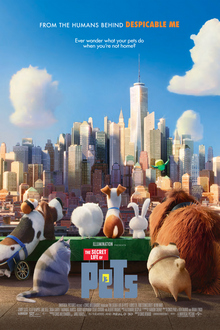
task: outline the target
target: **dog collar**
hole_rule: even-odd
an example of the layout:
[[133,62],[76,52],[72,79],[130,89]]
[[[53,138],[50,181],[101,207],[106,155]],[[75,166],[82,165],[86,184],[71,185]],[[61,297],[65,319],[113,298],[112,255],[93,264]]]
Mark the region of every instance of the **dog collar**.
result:
[[22,248],[23,248],[25,254],[25,258],[29,257],[28,256],[28,254],[25,244],[18,239],[18,238],[13,235],[9,235],[6,237],[11,238],[18,243],[21,247]]
[[197,204],[196,203],[190,202],[182,202],[184,203],[180,203],[173,207],[171,211],[171,212],[180,208],[182,208],[193,204]]
[[108,210],[112,209],[116,209],[119,210],[119,208],[117,207],[112,207],[108,208]]
[[168,256],[162,257],[157,260],[153,263],[151,264],[148,270],[149,272],[155,264],[164,259],[172,257],[179,258],[181,258],[179,256],[175,255],[170,255]]

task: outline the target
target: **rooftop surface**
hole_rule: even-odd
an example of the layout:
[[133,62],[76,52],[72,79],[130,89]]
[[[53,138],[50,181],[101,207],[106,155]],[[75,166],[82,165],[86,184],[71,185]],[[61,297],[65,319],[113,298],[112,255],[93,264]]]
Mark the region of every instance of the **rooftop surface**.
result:
[[147,272],[138,274],[138,297],[132,299],[120,298],[100,299],[98,288],[90,291],[90,298],[86,299],[81,298],[81,274],[70,274],[69,279],[70,287],[67,293],[63,296],[46,297],[36,298],[36,303],[27,303],[17,302],[16,297],[17,294],[32,289],[32,285],[33,281],[32,276],[28,279],[24,281],[18,281],[13,274],[10,278],[4,277],[0,278],[1,289],[0,302],[0,329],[5,329],[9,330],[14,329],[18,330],[23,329],[58,329],[91,330],[130,329],[155,329],[164,330],[169,329],[188,330],[195,329],[220,330],[220,296],[211,296],[193,293],[191,302],[184,293],[179,294],[177,303],[169,293],[160,292],[160,298],[156,298],[152,288],[148,281]]

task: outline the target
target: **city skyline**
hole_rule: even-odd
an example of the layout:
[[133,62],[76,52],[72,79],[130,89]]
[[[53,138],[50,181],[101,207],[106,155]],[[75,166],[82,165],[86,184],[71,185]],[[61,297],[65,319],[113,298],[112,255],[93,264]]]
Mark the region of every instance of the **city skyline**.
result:
[[[220,6],[216,0],[211,5],[203,1],[195,1],[193,6],[189,0],[180,5],[173,1],[156,3],[137,1],[136,7],[129,1],[119,3],[113,0],[109,5],[96,1],[99,6],[98,11],[88,0],[83,4],[55,1],[30,1],[22,0],[19,4],[12,0],[1,4],[1,39],[2,53],[0,85],[0,105],[1,109],[0,142],[5,142],[11,152],[14,145],[25,137],[33,137],[34,145],[43,147],[49,138],[54,144],[61,133],[71,133],[72,122],[83,122],[92,116],[95,127],[99,127],[102,132],[106,115],[113,122],[117,122],[119,114],[122,108],[126,127],[130,115],[129,90],[138,80],[138,57],[140,53],[141,70],[140,81],[144,83],[149,92],[148,109],[149,113],[156,112],[156,125],[161,117],[165,119],[172,138],[177,125],[180,129],[190,122],[191,130],[199,129],[196,135],[195,153],[199,144],[204,144],[207,151],[209,146],[213,146],[214,156],[220,155],[220,147],[217,141],[219,114],[219,101],[218,80],[215,75],[216,67],[212,68],[213,81],[210,80],[210,68],[202,66],[197,61],[198,56],[202,61],[203,50],[208,49],[208,60],[212,52],[214,62],[219,60],[219,50],[217,42],[219,34],[219,19],[218,14]],[[79,43],[75,43],[75,39],[98,39],[143,40],[143,43],[137,43],[134,48],[86,49]],[[179,22],[179,28],[126,28],[126,21],[137,21],[172,21]],[[100,24],[98,28],[59,28],[59,22],[65,23],[96,22]],[[28,75],[36,84],[29,84],[31,100],[22,96],[20,86],[27,87],[24,82]],[[47,103],[40,94],[32,108],[37,82],[45,87]],[[101,22],[115,22],[124,24],[119,28],[101,28]],[[57,28],[40,28],[40,22],[57,22]],[[28,113],[19,113],[20,104],[33,112],[31,117]],[[201,76],[201,85],[192,84],[192,76]],[[209,86],[209,92],[198,90],[202,85]],[[210,44],[204,44],[206,38],[211,32]],[[184,89],[185,85],[189,86],[188,90]],[[214,84],[217,89],[210,88]]]

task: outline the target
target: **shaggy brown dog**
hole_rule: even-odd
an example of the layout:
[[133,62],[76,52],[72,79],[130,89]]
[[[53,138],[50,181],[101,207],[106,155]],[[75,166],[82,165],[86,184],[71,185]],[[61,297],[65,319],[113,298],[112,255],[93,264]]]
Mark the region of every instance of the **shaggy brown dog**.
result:
[[[171,242],[175,243],[180,253],[180,257],[186,261],[186,267],[191,277],[193,291],[208,294],[220,294],[220,216],[214,211],[207,207],[204,207],[200,204],[191,196],[181,190],[173,190],[168,193],[165,201],[157,206],[153,211],[150,217],[150,229],[151,243],[152,245],[155,241],[162,245],[167,245]],[[174,207],[183,202],[189,202],[193,204],[180,207],[176,210],[172,210]]]

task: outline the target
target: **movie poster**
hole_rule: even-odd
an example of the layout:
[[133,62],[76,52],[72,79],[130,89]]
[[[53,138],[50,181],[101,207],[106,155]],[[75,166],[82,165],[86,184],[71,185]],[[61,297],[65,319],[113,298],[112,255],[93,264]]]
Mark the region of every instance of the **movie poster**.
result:
[[[75,170],[74,176],[70,176],[70,159],[77,159],[76,153],[84,158],[83,166],[87,168],[99,158],[98,172],[102,163],[108,164],[108,168],[101,167],[103,171],[102,182],[111,187],[120,169],[127,162],[136,166],[137,172],[135,184],[139,187],[155,184],[156,174],[164,172],[168,180],[179,181],[180,172],[176,172],[176,158],[180,159],[182,175],[187,172],[187,166],[195,165],[191,179],[194,195],[203,199],[204,203],[212,202],[218,209],[220,178],[219,174],[220,150],[219,140],[220,74],[220,6],[218,0],[210,1],[169,1],[64,0],[12,0],[0,1],[0,119],[0,190],[1,204],[0,221],[2,227],[7,208],[6,198],[20,201],[20,183],[24,189],[33,188],[42,198],[46,182],[54,185],[47,190],[47,196],[55,190],[54,197],[74,193],[71,200],[65,204],[66,213],[61,228],[69,222],[75,203],[79,206],[86,202],[102,203],[108,190],[96,197],[100,176],[93,177],[93,184]],[[150,251],[150,239],[138,234],[127,243],[123,237],[96,240],[78,237],[77,244],[71,246],[72,260],[68,291],[63,295],[51,294],[36,299],[35,303],[17,302],[16,297],[19,293],[31,290],[33,286],[33,275],[25,281],[18,281],[14,275],[0,277],[0,328],[11,329],[89,329],[93,330],[110,329],[219,329],[220,314],[219,303],[219,293],[211,295],[192,293],[191,301],[186,293],[179,293],[177,303],[172,295],[161,290],[158,298],[149,282],[146,261]],[[144,181],[138,181],[138,173],[141,169],[140,151],[151,154]],[[123,197],[124,215],[128,211],[127,226],[131,218],[138,215],[133,208],[127,208],[131,195],[127,199]],[[17,171],[12,163],[16,161],[23,161],[23,181],[11,174]],[[210,171],[209,179],[197,181],[200,169]],[[46,287],[50,288],[59,271],[55,270],[52,277],[46,274]],[[31,173],[33,179],[29,184],[28,164],[39,164]],[[35,176],[40,170],[40,163],[45,172],[35,186]],[[138,98],[141,109],[131,110]],[[183,158],[174,152],[182,145]],[[21,159],[24,149],[28,151],[25,162]],[[190,156],[190,165],[185,162],[187,151]],[[144,189],[146,197],[150,197],[149,188]],[[126,182],[121,171],[121,185]],[[87,235],[92,236],[98,235],[98,230]],[[155,152],[160,140],[160,153]],[[138,85],[141,95],[134,93]],[[220,234],[215,234],[214,240],[218,241]],[[121,206],[112,204],[114,211]],[[201,263],[204,255],[198,253]],[[59,268],[64,269],[66,265],[60,264]]]

